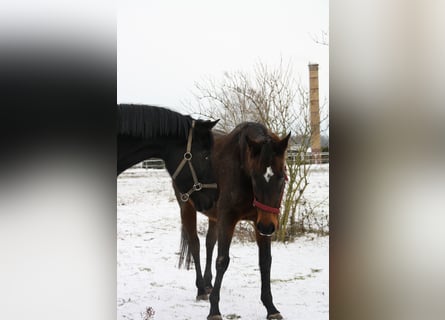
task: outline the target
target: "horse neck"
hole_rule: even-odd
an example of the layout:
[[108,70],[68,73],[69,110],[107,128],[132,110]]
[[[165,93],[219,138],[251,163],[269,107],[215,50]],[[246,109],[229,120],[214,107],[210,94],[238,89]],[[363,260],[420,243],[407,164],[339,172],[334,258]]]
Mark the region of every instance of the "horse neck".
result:
[[214,135],[214,152],[215,156],[213,158],[215,167],[218,171],[220,176],[228,173],[223,170],[229,163],[231,167],[231,171],[234,179],[241,179],[241,180],[249,178],[249,174],[245,170],[245,165],[243,162],[243,158],[241,154],[241,149],[239,141],[240,138],[238,133],[234,132],[226,135]]
[[[171,153],[172,147],[177,146],[178,142],[178,138],[184,145],[184,153],[185,151],[186,141],[182,142],[184,138],[171,136],[167,137],[160,137],[153,139],[145,139],[127,136],[118,135],[117,143],[118,155],[118,174],[123,171],[138,163],[151,158],[159,158],[163,160],[167,163],[167,160]],[[175,168],[167,168],[169,172]]]

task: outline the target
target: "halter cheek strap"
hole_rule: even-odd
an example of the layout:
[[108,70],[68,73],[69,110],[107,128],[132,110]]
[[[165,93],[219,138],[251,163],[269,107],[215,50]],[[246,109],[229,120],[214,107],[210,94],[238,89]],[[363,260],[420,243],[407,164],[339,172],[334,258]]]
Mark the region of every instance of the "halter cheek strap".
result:
[[191,161],[192,157],[191,149],[193,136],[193,131],[195,124],[195,120],[193,120],[192,125],[189,131],[187,146],[186,152],[185,152],[182,160],[172,176],[172,178],[174,181],[184,167],[186,163],[188,163],[193,179],[194,184],[190,190],[185,193],[181,193],[180,196],[181,201],[186,202],[189,200],[191,194],[196,191],[199,191],[205,188],[217,188],[217,183],[206,184],[200,183]]

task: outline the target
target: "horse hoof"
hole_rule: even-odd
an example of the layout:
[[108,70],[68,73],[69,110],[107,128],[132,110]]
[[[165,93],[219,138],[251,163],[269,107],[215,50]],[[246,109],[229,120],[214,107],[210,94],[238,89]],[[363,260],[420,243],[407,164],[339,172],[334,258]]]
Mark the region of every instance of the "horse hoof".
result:
[[207,320],[223,320],[222,316],[220,315],[209,315],[207,318]]
[[274,314],[268,315],[267,319],[270,320],[283,319],[283,318],[280,313],[278,313]]
[[204,300],[209,300],[209,295],[207,294],[201,294],[203,295],[198,295],[196,298],[197,301]]

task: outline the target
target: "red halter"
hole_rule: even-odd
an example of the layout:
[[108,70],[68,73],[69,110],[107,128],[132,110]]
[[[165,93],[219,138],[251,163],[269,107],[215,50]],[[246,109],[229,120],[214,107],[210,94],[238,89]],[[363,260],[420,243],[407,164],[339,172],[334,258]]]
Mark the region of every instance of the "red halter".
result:
[[[255,199],[254,197],[253,206],[258,208],[264,211],[275,214],[279,214],[280,212],[280,208],[271,207],[267,205],[261,203]],[[280,203],[281,205],[281,200]]]
[[[280,208],[282,200],[284,193],[284,185],[280,196],[280,200],[277,208],[269,206],[258,201],[254,195],[253,206],[258,208],[260,208],[259,209],[273,214],[277,214],[277,216],[280,212]],[[286,174],[285,177],[285,181],[288,181],[288,178]]]

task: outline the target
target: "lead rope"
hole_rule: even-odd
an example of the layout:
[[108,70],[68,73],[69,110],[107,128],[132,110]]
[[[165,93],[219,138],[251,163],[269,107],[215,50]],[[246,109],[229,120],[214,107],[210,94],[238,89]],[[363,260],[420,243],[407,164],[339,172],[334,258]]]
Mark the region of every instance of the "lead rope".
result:
[[200,183],[198,179],[195,171],[191,161],[192,157],[191,149],[193,136],[193,131],[195,124],[195,120],[193,120],[192,125],[189,131],[187,146],[186,152],[184,154],[183,158],[181,162],[172,176],[173,181],[177,177],[185,165],[187,163],[188,163],[193,179],[194,183],[193,187],[189,191],[185,193],[180,193],[180,197],[181,201],[185,202],[189,200],[190,196],[193,192],[202,190],[204,188],[217,188],[217,183],[205,184]]

